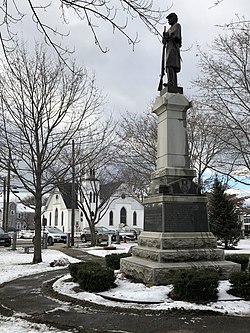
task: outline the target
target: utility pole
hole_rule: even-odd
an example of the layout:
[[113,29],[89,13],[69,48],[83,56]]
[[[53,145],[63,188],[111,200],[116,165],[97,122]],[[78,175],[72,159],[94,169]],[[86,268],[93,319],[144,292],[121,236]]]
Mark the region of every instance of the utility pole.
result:
[[72,205],[71,224],[71,246],[74,246],[74,238],[75,220],[75,213],[76,199],[75,182],[75,143],[73,139],[72,141],[72,202],[71,200]]
[[6,177],[3,177],[3,209],[2,222],[2,226],[5,232],[6,231],[7,233],[6,226]]
[[6,188],[6,201],[5,218],[5,229],[7,233],[8,231],[9,216],[9,212],[10,194],[10,162],[10,158],[11,158],[10,154],[11,154],[9,149],[8,169],[7,175]]

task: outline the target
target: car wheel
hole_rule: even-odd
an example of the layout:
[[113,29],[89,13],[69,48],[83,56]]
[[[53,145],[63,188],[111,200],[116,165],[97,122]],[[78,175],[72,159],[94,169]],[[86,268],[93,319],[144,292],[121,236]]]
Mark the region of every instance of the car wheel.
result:
[[87,240],[85,235],[81,235],[81,240],[84,244],[85,242],[86,244]]
[[52,237],[49,237],[48,240],[48,245],[52,246],[54,243]]

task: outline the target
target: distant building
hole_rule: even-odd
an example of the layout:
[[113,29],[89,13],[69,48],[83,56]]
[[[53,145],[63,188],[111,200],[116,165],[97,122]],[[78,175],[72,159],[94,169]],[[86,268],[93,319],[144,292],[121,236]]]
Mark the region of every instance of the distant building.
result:
[[250,236],[250,215],[244,215],[242,218],[242,232],[243,236],[247,236],[246,237]]
[[[97,225],[115,229],[124,226],[143,228],[144,214],[144,208],[141,202],[127,190],[126,185],[119,182],[115,182],[103,185],[98,180],[93,178],[93,174],[81,181],[81,188],[77,188],[76,202],[82,201],[86,212],[95,210],[96,205],[100,206],[101,204],[103,211],[103,215]],[[43,215],[47,220],[47,226],[55,226],[66,232],[71,233],[72,199],[72,184],[60,184],[51,191],[43,211]],[[84,228],[89,226],[83,210],[77,205],[75,209],[75,232],[79,232]]]
[[[21,203],[11,202],[9,204],[8,226],[8,228],[13,230],[16,229],[20,230],[25,229],[34,229],[34,209],[27,206]],[[3,226],[3,204],[1,204],[0,211],[0,225]]]

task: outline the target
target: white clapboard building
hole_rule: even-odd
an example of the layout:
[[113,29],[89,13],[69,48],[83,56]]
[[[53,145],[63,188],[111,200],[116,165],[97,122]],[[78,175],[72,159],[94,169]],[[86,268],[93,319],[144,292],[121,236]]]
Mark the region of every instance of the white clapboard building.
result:
[[[93,174],[84,179],[78,187],[76,185],[76,195],[75,200],[76,204],[75,213],[75,232],[81,232],[83,228],[88,227],[88,223],[86,219],[83,211],[79,206],[78,201],[85,202],[81,197],[87,198],[87,202],[83,205],[92,205],[94,210],[98,200],[98,205],[102,204],[104,215],[98,223],[97,226],[104,226],[109,228],[116,229],[122,226],[134,227],[143,229],[144,215],[144,208],[141,202],[127,189],[126,185],[120,182],[113,182],[106,184],[100,184]],[[74,200],[72,200],[72,184],[66,183],[57,186],[51,191],[45,206],[43,209],[43,218],[47,218],[47,226],[55,226],[67,233],[71,233],[72,204],[74,204]]]

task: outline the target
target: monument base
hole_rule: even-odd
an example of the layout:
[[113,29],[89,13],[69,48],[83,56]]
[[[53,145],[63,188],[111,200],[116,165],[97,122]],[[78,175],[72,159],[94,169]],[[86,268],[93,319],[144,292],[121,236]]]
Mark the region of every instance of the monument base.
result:
[[139,282],[142,282],[148,285],[166,285],[173,282],[173,277],[176,271],[196,268],[199,269],[207,269],[219,272],[220,279],[228,279],[232,272],[237,272],[241,270],[241,265],[224,260],[224,251],[217,248],[216,239],[211,232],[180,232],[174,233],[142,232],[138,241],[138,247],[134,247],[132,253],[132,257],[125,258],[121,259],[121,271],[128,277]]
[[207,214],[207,200],[205,196],[201,195],[168,195],[161,194],[150,196],[144,199],[144,212],[145,216],[144,223],[144,231],[169,232],[208,232],[209,230]]

